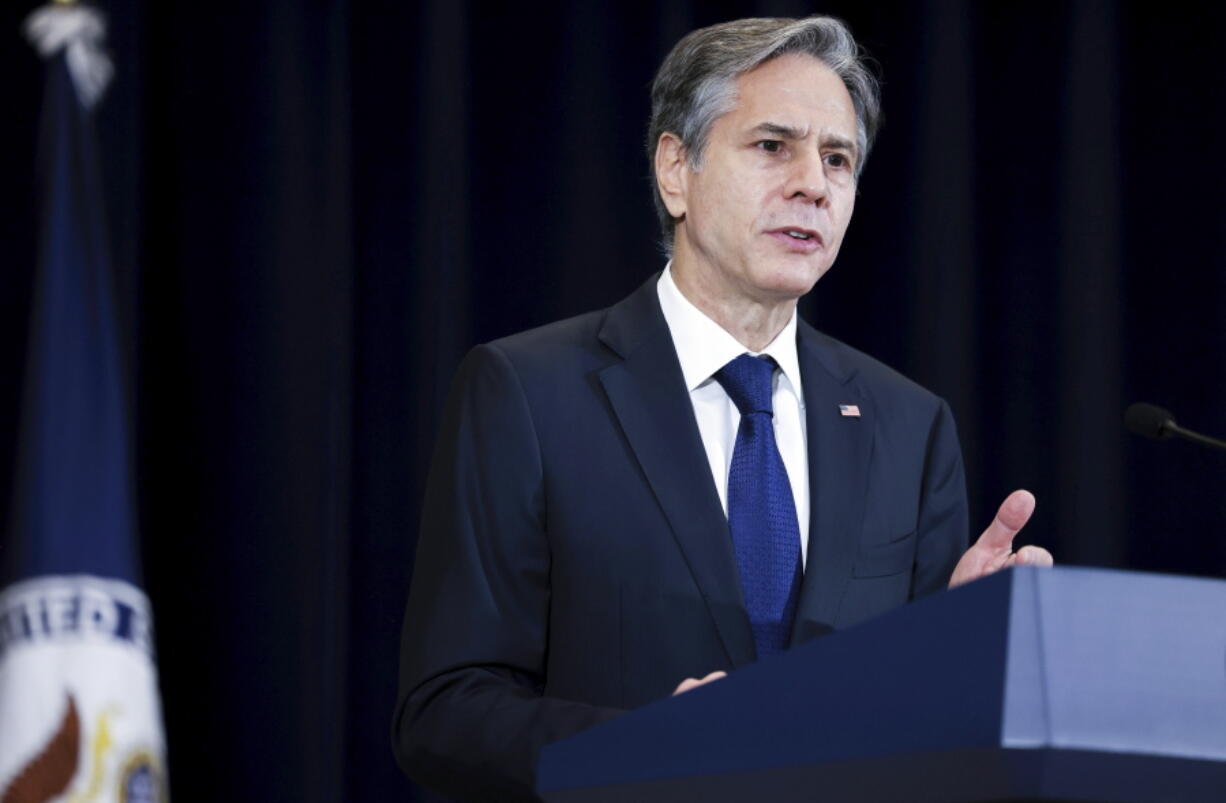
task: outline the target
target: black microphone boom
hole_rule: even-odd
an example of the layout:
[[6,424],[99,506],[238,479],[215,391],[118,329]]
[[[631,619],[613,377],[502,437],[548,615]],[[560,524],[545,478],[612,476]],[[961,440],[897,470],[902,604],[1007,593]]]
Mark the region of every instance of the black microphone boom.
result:
[[1226,442],[1178,426],[1171,413],[1165,409],[1146,403],[1134,403],[1125,410],[1124,419],[1125,427],[1132,432],[1147,438],[1161,440],[1174,435],[1199,444],[1219,449],[1226,450]]
[[1130,431],[1141,436],[1152,439],[1165,439],[1171,435],[1170,427],[1175,426],[1174,418],[1169,411],[1153,405],[1139,402],[1129,406],[1124,414],[1125,427]]

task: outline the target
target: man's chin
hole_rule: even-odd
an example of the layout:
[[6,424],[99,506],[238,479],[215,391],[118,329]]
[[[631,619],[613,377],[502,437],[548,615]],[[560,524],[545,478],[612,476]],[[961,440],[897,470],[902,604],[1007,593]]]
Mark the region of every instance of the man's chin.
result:
[[771,270],[762,282],[758,285],[760,290],[779,300],[798,299],[811,291],[818,281],[828,271],[829,265],[816,266],[809,262],[804,264],[785,264]]

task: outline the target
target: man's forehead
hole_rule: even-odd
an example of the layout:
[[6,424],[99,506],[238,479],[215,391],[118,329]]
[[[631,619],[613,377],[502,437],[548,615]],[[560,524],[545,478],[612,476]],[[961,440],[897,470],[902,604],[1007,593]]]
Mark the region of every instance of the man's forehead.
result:
[[740,75],[736,81],[739,88],[757,93],[774,92],[804,97],[808,99],[820,97],[839,102],[851,100],[844,82],[833,69],[823,62],[807,54],[793,53],[771,59]]
[[741,118],[740,123],[752,127],[761,124],[775,124],[795,129],[808,129],[819,123],[823,129],[840,122],[855,126],[855,110],[849,93],[841,78],[828,66],[808,54],[788,54],[768,61],[738,77],[736,81],[736,100],[732,112]]

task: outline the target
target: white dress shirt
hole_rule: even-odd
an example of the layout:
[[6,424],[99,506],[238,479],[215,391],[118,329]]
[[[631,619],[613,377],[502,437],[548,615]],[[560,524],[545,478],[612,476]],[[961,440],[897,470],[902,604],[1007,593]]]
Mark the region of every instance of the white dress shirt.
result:
[[657,284],[658,296],[674,345],[722,507],[727,515],[727,484],[740,417],[738,408],[713,376],[721,367],[742,354],[769,355],[779,366],[773,377],[772,407],[776,442],[789,478],[798,519],[803,567],[807,559],[809,512],[808,460],[803,395],[796,345],[797,317],[795,311],[783,331],[761,352],[750,352],[730,334],[685,298],[672,278],[670,262]]

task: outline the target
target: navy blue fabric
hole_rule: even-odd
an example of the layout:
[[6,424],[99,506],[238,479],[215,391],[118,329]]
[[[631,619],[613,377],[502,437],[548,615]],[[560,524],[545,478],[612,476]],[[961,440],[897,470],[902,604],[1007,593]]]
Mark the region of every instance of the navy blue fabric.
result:
[[94,136],[89,113],[80,105],[61,54],[49,63],[39,146],[40,189],[42,193],[39,266],[31,325],[12,518],[4,552],[3,580],[49,574],[83,573],[135,581],[137,562],[133,546],[134,521],[129,436],[118,330]]
[[743,354],[727,364],[714,375],[741,413],[728,479],[728,519],[743,591],[759,657],[783,651],[789,642],[799,594],[801,571],[800,535],[796,510],[787,472],[775,440],[772,403],[772,379],[777,366],[769,357],[761,358]]
[[[615,307],[508,337],[474,349],[456,375],[431,470],[402,635],[400,694],[393,728],[397,759],[413,779],[457,799],[532,800],[535,758],[541,746],[670,694],[682,680],[755,662],[755,638],[743,596],[730,530],[710,470],[683,377],[652,279]],[[806,407],[810,499],[825,501],[809,512],[809,565],[801,583],[792,640],[847,627],[944,587],[965,546],[967,529],[962,465],[952,419],[941,400],[860,353],[800,323],[797,328],[797,353]],[[860,407],[859,419],[839,415],[845,403]]]

